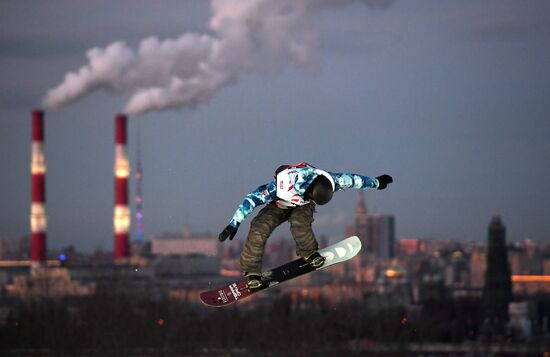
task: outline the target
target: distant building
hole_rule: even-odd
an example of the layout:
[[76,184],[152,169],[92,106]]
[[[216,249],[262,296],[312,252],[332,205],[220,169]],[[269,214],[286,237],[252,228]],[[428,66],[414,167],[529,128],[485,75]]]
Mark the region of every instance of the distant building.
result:
[[395,221],[394,216],[378,214],[376,215],[369,215],[365,203],[363,191],[359,191],[359,196],[356,208],[355,215],[354,226],[347,229],[346,233],[356,234],[359,237],[366,252],[373,254],[376,257],[382,259],[389,259],[394,257],[395,229]]
[[406,238],[404,239],[400,239],[397,244],[397,248],[399,256],[413,256],[417,255],[420,251],[420,243],[418,239],[412,238]]
[[0,260],[11,260],[30,259],[30,251],[31,235],[26,235],[16,239],[10,240],[0,240]]
[[[280,237],[277,239],[270,238],[265,247],[263,259],[263,265],[264,269],[276,267],[277,266],[288,262],[296,258],[296,245],[294,241],[291,237]],[[323,241],[323,237],[317,238],[320,247],[325,247],[327,244]],[[236,257],[238,259],[242,250],[242,246]]]
[[512,286],[510,268],[507,257],[506,238],[506,229],[502,222],[500,217],[497,216],[492,219],[488,229],[488,243],[487,266],[485,278],[485,285],[483,290],[484,310],[490,324],[498,331],[504,328],[504,324],[508,321],[508,305],[512,300]]
[[485,277],[487,261],[487,257],[486,250],[485,246],[475,246],[470,255],[470,287],[480,289],[485,285]]
[[444,274],[445,285],[449,287],[457,289],[466,288],[469,284],[470,279],[469,274],[470,276],[468,256],[461,250],[454,250],[451,254],[448,262],[445,267]]
[[151,243],[151,253],[154,255],[185,255],[200,254],[213,257],[220,257],[220,244],[216,237],[212,236],[210,233],[202,234],[191,234],[189,231],[181,234],[175,233],[168,233],[153,237]]
[[395,220],[393,215],[376,215],[374,216],[370,216],[370,222],[372,229],[372,235],[373,251],[376,257],[383,259],[389,259],[394,257],[395,228]]
[[85,284],[72,280],[68,269],[64,268],[32,268],[29,275],[21,275],[14,278],[13,284],[6,285],[6,290],[10,295],[17,296],[24,300],[29,300],[41,298],[52,298],[56,299],[68,296],[87,296],[95,294],[96,288],[95,283]]
[[550,275],[512,275],[512,286],[515,297],[520,297],[548,295],[550,294]]
[[356,207],[355,214],[354,226],[350,229],[350,233],[357,235],[360,239],[365,250],[372,253],[374,245],[373,243],[372,230],[364,198],[364,194],[363,191],[358,191],[358,199]]
[[508,249],[508,257],[513,275],[539,275],[543,273],[543,262],[544,258],[541,253],[539,247],[533,239],[527,238]]

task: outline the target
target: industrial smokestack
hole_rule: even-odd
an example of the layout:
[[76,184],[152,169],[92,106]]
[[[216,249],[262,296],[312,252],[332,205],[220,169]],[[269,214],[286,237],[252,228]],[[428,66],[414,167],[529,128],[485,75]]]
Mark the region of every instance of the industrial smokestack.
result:
[[114,167],[115,179],[115,196],[114,219],[115,242],[114,257],[116,259],[124,258],[129,256],[129,230],[131,218],[130,217],[130,211],[128,203],[128,179],[130,171],[129,161],[126,154],[127,134],[127,116],[120,114],[115,117],[115,163]]
[[46,235],[47,221],[45,205],[46,198],[45,185],[45,176],[46,170],[45,159],[43,150],[44,136],[44,112],[39,110],[32,111],[32,124],[31,169],[32,181],[31,192],[32,198],[30,220],[32,237],[31,240],[31,259],[34,266],[40,266],[46,261]]

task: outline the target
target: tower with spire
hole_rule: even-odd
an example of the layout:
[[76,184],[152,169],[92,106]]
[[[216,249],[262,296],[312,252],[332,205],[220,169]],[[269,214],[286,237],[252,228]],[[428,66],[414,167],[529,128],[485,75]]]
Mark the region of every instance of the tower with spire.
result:
[[372,230],[372,226],[370,220],[370,218],[368,214],[364,196],[364,192],[360,190],[358,193],[358,199],[355,212],[354,232],[360,239],[362,244],[368,252],[373,253]]
[[353,228],[349,229],[346,233],[350,233],[358,236],[365,248],[365,251],[373,255],[378,258],[387,259],[394,257],[393,245],[395,240],[395,220],[392,215],[378,214],[373,215],[368,213],[363,191],[358,191],[358,199],[355,212],[355,218]]

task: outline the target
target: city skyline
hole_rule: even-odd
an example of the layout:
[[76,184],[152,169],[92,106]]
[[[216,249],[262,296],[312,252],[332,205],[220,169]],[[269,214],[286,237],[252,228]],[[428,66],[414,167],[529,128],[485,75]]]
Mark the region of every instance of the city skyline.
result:
[[[388,172],[396,181],[386,190],[364,192],[368,211],[395,215],[396,239],[408,237],[485,241],[486,224],[497,214],[506,222],[509,243],[529,235],[542,242],[549,242],[550,190],[544,185],[550,178],[550,142],[549,65],[550,7],[544,2],[493,1],[452,3],[387,1],[381,8],[350,2],[314,17],[317,40],[313,67],[304,71],[293,61],[277,63],[278,67],[265,73],[246,73],[214,94],[209,101],[181,109],[128,116],[128,155],[131,166],[130,195],[134,198],[138,120],[141,134],[142,167],[145,173],[142,188],[145,236],[183,230],[184,223],[216,235],[226,224],[246,193],[271,180],[273,172],[280,164],[304,161],[330,171],[360,173],[374,177]],[[210,4],[200,1],[180,2],[170,1],[153,4],[131,2],[82,4],[67,2],[26,5],[8,1],[0,4],[2,24],[0,62],[0,146],[2,150],[0,196],[0,240],[30,234],[30,112],[39,107],[48,90],[62,82],[65,74],[86,65],[85,51],[121,40],[134,50],[144,37],[176,38],[183,33],[209,33]],[[99,91],[55,111],[45,111],[45,150],[47,174],[48,249],[71,245],[87,251],[100,247],[112,250],[113,170],[113,117],[123,110],[131,95]],[[319,207],[314,228],[318,234],[339,238],[353,221],[356,192],[338,193],[327,207]],[[240,230],[237,239],[244,240],[248,222]],[[135,240],[135,216],[129,239]]]

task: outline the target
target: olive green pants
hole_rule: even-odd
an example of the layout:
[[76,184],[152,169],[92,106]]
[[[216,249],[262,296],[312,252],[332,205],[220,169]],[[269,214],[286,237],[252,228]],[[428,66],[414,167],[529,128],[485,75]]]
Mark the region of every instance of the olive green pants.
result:
[[261,273],[262,269],[262,259],[266,242],[268,238],[276,227],[288,220],[290,224],[291,233],[296,243],[296,251],[298,256],[303,257],[308,257],[318,249],[318,244],[312,230],[312,224],[314,220],[313,215],[315,211],[315,203],[311,203],[293,208],[284,209],[278,208],[273,201],[262,209],[251,222],[250,229],[239,262],[243,273]]

